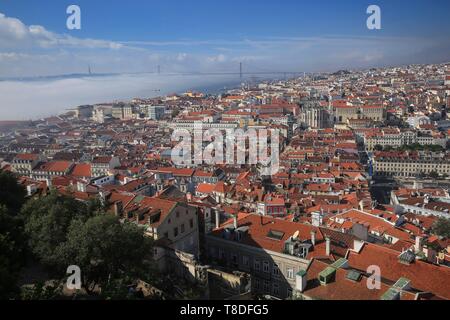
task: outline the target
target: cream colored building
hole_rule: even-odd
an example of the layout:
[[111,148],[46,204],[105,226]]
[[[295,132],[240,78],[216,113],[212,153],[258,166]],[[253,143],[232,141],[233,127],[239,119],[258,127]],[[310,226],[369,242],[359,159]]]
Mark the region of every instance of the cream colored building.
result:
[[413,177],[419,176],[422,174],[429,174],[435,172],[442,176],[445,175],[450,175],[450,161],[440,157],[436,157],[424,156],[417,159],[416,158],[382,157],[376,157],[373,160],[374,175],[379,176]]
[[344,106],[335,108],[335,118],[337,123],[347,123],[347,120],[352,119],[357,119],[366,118],[370,119],[374,121],[384,121],[386,118],[386,109],[382,106]]

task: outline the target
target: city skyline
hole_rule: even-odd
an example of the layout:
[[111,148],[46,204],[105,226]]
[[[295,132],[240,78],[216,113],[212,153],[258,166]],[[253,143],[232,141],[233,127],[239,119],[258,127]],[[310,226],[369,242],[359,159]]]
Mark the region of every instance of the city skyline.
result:
[[[162,310],[166,317],[276,316],[292,307],[295,313],[307,307],[305,301],[423,301],[450,300],[450,31],[449,0],[345,0],[278,0],[111,1],[103,0],[2,0],[0,10],[0,299],[23,303],[32,300],[100,301],[137,300],[148,301],[147,313]],[[132,315],[127,308],[121,308],[125,316]]]

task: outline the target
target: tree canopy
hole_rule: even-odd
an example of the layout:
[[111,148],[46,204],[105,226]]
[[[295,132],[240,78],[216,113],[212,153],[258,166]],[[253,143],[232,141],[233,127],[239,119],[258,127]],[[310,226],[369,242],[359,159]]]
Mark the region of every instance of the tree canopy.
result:
[[26,242],[23,231],[23,224],[20,218],[15,216],[11,216],[5,206],[0,206],[0,299],[7,299],[18,293],[18,289],[16,285],[26,258]]
[[26,191],[23,186],[19,185],[16,178],[12,173],[5,171],[0,170],[0,205],[4,205],[11,213],[16,214],[19,212],[22,206],[25,201]]
[[88,209],[87,205],[72,198],[67,196],[60,195],[56,191],[52,191],[50,195],[28,201],[24,206],[22,210],[22,214],[25,220],[25,231],[28,236],[28,241],[31,251],[42,263],[48,267],[53,267],[58,265],[57,248],[67,240],[67,234],[69,227],[74,219],[86,220],[90,217],[94,215],[94,211]]
[[450,238],[450,219],[448,219],[441,217],[435,222],[432,228],[432,232],[437,235],[442,237],[449,238]]
[[0,299],[7,299],[13,297],[18,293],[17,282],[21,271],[26,261],[26,241],[24,233],[23,222],[18,213],[25,200],[25,191],[23,187],[19,185],[15,176],[9,172],[0,170]]
[[81,202],[68,196],[61,195],[53,191],[47,196],[29,201],[22,209],[22,214],[25,219],[25,227],[31,251],[38,260],[51,271],[54,276],[60,279],[65,278],[67,268],[72,265],[80,266],[83,289],[92,294],[97,287],[107,288],[112,295],[116,287],[122,292],[124,287],[115,285],[119,283],[129,283],[133,279],[138,279],[145,268],[146,258],[151,256],[153,251],[150,239],[144,235],[144,230],[136,225],[128,222],[123,223],[116,217],[103,212],[100,201]]
[[149,238],[145,237],[143,230],[136,225],[128,222],[121,223],[117,217],[110,215],[100,215],[91,218],[84,222],[81,220],[74,220],[69,228],[67,236],[67,241],[59,247],[58,254],[62,263],[66,267],[70,265],[76,265],[80,267],[82,272],[82,280],[83,286],[88,292],[93,290],[96,285],[100,284],[102,288],[107,286],[111,281],[121,279],[128,277],[134,278],[139,276],[145,267],[145,259],[151,256],[152,252],[152,246]]

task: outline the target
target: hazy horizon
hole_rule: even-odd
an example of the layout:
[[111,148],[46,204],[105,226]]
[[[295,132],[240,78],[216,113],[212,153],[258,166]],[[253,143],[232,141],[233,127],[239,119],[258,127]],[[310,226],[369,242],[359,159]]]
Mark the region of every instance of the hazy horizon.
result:
[[92,77],[78,77],[62,79],[27,81],[0,81],[0,95],[2,103],[0,109],[0,120],[6,121],[15,120],[33,120],[63,113],[68,109],[81,105],[104,103],[120,100],[130,100],[134,98],[148,98],[191,90],[231,84],[241,82],[237,76],[163,76],[143,74],[141,75],[123,75]]

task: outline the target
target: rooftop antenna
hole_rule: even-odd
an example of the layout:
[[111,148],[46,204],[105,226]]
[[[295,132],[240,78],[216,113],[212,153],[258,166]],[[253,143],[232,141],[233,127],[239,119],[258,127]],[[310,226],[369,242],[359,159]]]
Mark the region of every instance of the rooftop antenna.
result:
[[242,79],[243,75],[242,61],[241,63],[240,61],[240,79]]
[[92,75],[91,67],[92,66],[88,65],[88,74],[91,75]]

